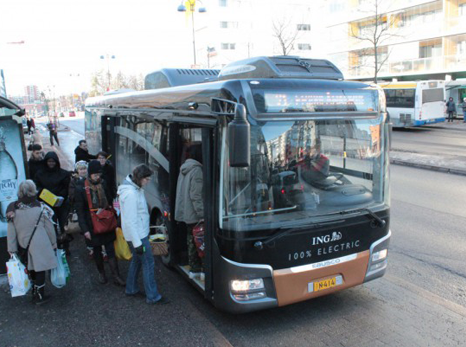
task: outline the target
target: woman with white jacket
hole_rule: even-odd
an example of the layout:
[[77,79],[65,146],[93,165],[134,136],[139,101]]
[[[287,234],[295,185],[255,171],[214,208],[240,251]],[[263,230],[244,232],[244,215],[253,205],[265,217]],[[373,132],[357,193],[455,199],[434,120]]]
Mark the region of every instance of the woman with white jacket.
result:
[[145,165],[142,164],[135,167],[131,175],[127,176],[123,183],[119,186],[118,191],[121,213],[122,230],[125,238],[130,244],[133,257],[128,272],[126,283],[126,295],[131,296],[135,296],[140,293],[137,282],[139,273],[142,267],[143,275],[143,280],[147,304],[166,303],[166,299],[162,297],[158,291],[154,273],[155,263],[151,250],[149,239],[150,215],[149,217],[148,205],[142,187],[146,185],[150,180],[153,173],[151,169]]

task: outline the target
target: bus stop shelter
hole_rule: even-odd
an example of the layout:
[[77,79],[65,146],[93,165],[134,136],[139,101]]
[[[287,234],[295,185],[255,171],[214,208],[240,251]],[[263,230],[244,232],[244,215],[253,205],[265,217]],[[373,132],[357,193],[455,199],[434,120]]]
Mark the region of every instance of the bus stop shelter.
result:
[[7,229],[6,210],[9,204],[17,200],[17,190],[20,183],[26,179],[26,152],[22,122],[22,117],[26,113],[20,107],[4,97],[0,97],[0,196],[0,274],[6,273],[6,269],[5,264],[8,260],[9,256],[7,250],[7,240],[6,242]]

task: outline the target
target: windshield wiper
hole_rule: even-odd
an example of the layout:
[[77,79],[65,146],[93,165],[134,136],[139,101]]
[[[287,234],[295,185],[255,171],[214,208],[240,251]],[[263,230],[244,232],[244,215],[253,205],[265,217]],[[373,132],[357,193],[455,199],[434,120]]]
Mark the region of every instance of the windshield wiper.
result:
[[369,215],[377,222],[380,227],[385,227],[386,223],[386,221],[382,219],[376,214],[371,210],[368,208],[360,208],[356,209],[353,209],[345,210],[327,214],[325,215],[343,215],[355,213],[365,212]]
[[310,230],[318,227],[322,227],[325,226],[329,224],[340,223],[340,221],[329,221],[331,222],[317,223],[312,223],[293,228],[280,227],[278,230],[280,230],[287,229],[274,235],[270,237],[264,241],[257,241],[254,243],[254,247],[259,250],[261,250],[267,245],[286,235],[296,232],[306,230]]

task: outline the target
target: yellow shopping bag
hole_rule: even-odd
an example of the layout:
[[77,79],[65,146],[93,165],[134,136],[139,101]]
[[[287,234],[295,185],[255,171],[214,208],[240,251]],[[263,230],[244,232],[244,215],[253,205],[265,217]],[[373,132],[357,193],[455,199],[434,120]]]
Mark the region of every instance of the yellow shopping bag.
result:
[[115,253],[117,258],[121,260],[131,260],[132,256],[129,246],[126,240],[125,239],[121,228],[117,228],[116,231],[116,239],[114,243]]

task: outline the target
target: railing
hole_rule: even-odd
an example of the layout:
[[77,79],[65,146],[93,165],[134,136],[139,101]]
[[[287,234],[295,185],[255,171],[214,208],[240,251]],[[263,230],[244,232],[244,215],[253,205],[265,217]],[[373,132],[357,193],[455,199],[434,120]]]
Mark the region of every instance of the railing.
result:
[[[415,74],[436,73],[454,71],[463,71],[466,64],[466,55],[453,55],[449,56],[445,56],[425,58],[411,59],[396,61],[390,61],[384,64],[377,75],[382,76],[390,76]],[[352,78],[357,77],[366,77],[373,76],[374,72],[374,69],[370,67],[356,67],[352,68],[349,68],[345,74]]]

